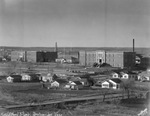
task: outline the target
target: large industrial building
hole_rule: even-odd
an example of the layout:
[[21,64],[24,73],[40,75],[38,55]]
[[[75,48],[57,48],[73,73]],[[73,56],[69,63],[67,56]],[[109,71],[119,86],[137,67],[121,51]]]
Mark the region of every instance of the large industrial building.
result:
[[105,63],[106,59],[106,54],[105,56],[106,52],[103,50],[97,50],[96,53],[96,63],[101,64]]
[[12,51],[11,54],[11,61],[25,61],[26,57],[25,59],[25,51]]
[[63,58],[65,62],[70,63],[79,63],[79,52],[73,51],[70,51],[66,52],[60,52],[58,53],[58,57],[57,62],[59,62],[59,58],[61,61]]
[[126,67],[127,68],[135,66],[135,56],[136,56],[135,52],[130,52],[116,51],[107,51],[106,54],[106,63],[109,64],[114,67],[118,67],[125,68]]
[[135,66],[135,54],[136,56],[135,52],[131,52],[115,51],[104,51],[100,50],[98,51],[80,51],[79,54],[79,63],[82,65],[88,66],[92,66],[95,63],[101,64],[105,63],[109,64],[114,67],[120,67],[122,68],[129,67],[127,68]]
[[55,59],[58,57],[57,52],[42,51],[12,51],[11,54],[11,61],[18,61],[33,62],[55,62]]

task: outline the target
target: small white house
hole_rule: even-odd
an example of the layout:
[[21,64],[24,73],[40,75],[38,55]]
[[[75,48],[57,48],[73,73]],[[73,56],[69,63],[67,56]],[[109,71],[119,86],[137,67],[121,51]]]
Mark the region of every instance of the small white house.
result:
[[112,88],[115,89],[119,89],[120,88],[120,84],[123,82],[121,80],[117,78],[112,78],[114,79],[110,79],[109,81],[112,85]]
[[25,74],[23,75],[22,76],[21,80],[24,81],[30,81],[31,80],[31,76]]
[[129,74],[125,73],[123,73],[121,78],[124,79],[129,79]]
[[112,78],[120,78],[118,73],[114,72],[116,73],[112,73]]
[[108,80],[103,81],[101,85],[103,87],[101,88],[106,88],[119,89],[120,87],[121,80],[117,78],[113,78]]
[[150,81],[150,71],[146,70],[148,71],[144,71],[138,75],[138,80],[141,81],[146,81],[144,80],[149,81]]
[[57,81],[55,81],[51,83],[51,87],[54,87],[59,88],[59,84],[60,85]]
[[102,88],[110,88],[110,83],[107,81],[103,81],[101,85],[102,85]]
[[128,79],[137,80],[137,74],[135,73],[129,72],[127,73],[122,73],[122,77],[120,78],[124,79]]
[[7,82],[12,83],[14,78],[10,76],[9,76],[5,79],[7,79]]

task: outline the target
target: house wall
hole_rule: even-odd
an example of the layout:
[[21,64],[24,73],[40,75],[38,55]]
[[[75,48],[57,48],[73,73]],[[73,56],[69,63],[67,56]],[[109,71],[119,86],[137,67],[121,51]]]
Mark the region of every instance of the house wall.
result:
[[123,74],[122,77],[122,79],[129,79],[129,75],[127,74]]
[[119,78],[119,75],[116,73],[115,72],[112,76],[112,78]]
[[106,81],[102,83],[102,88],[109,88],[109,82]]

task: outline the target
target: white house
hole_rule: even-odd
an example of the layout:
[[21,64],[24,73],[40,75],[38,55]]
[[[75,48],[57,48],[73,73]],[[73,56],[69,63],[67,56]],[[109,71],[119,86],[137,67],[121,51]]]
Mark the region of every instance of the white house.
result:
[[149,70],[141,72],[138,76],[138,80],[141,81],[146,81],[144,80],[149,81],[150,81],[150,71]]
[[101,85],[103,87],[101,88],[106,88],[119,89],[120,88],[121,80],[117,78],[113,78],[108,80],[103,81]]
[[137,80],[137,74],[135,73],[129,72],[127,73],[122,73],[122,77],[120,78],[124,79],[128,79]]
[[9,76],[6,78],[8,80],[6,81],[12,83],[14,78],[10,76]]
[[112,78],[114,79],[110,79],[109,81],[112,85],[112,88],[115,89],[119,89],[120,87],[120,85],[122,81],[121,80],[117,78]]
[[51,83],[51,87],[59,88],[59,84],[60,85],[57,81],[55,81]]
[[110,83],[107,81],[103,81],[101,85],[103,89],[104,88],[110,88]]
[[120,78],[125,79],[129,79],[129,74],[125,73],[122,73],[122,77]]
[[112,78],[120,78],[118,73],[114,72],[113,74],[112,72]]
[[21,80],[24,81],[30,81],[31,80],[31,76],[24,74],[23,73]]

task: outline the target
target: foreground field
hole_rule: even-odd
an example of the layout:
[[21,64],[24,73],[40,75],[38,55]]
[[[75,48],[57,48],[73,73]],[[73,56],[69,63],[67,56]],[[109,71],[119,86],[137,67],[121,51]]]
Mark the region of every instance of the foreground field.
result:
[[[110,100],[112,101],[102,102],[102,100],[96,100],[81,102],[77,102],[66,104],[60,104],[44,106],[31,107],[27,107],[19,109],[15,108],[16,109],[4,110],[0,110],[1,112],[5,113],[9,112],[16,113],[22,112],[30,114],[36,113],[39,114],[56,114],[54,113],[60,114],[60,116],[88,116],[100,116],[98,115],[107,116],[131,116],[136,115],[142,110],[145,108],[145,104],[144,99],[137,99],[133,101],[141,101],[141,102],[135,104],[122,101],[114,99]],[[66,98],[82,97],[89,96],[93,96],[111,92],[112,93],[117,92],[115,93],[120,93],[120,91],[108,91],[107,89],[95,90],[75,90],[71,91],[67,90],[49,90],[41,88],[41,83],[8,83],[2,82],[4,83],[0,83],[0,90],[1,94],[0,104],[1,106],[5,106],[29,103],[31,104],[34,103],[41,103],[56,100],[62,100]]]

